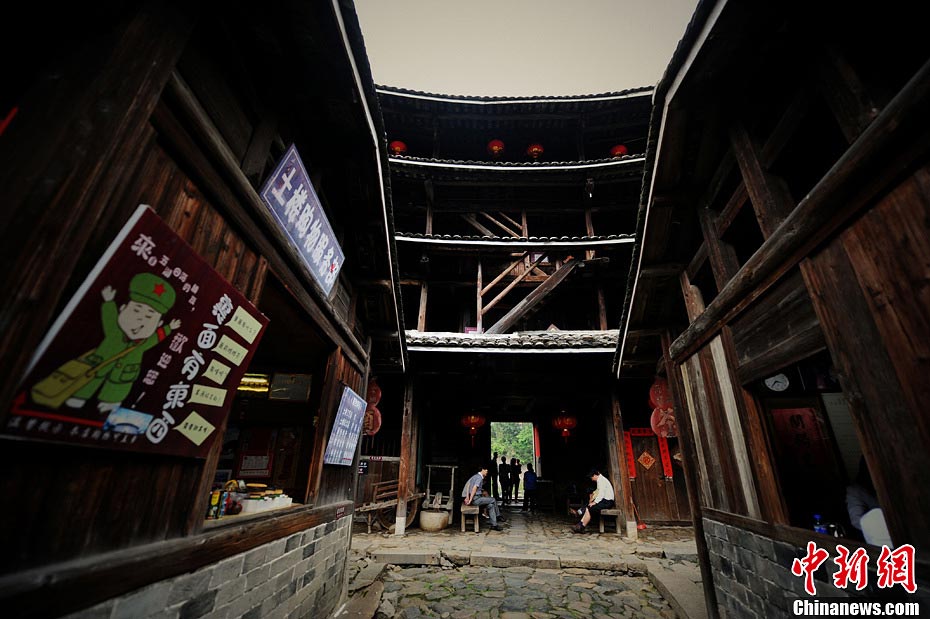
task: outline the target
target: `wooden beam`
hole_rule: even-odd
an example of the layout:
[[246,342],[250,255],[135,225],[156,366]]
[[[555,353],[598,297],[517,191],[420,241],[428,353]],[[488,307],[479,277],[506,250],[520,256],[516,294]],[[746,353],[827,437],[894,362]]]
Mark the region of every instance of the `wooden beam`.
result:
[[[489,303],[480,310],[482,315],[486,313],[505,297],[511,290],[525,278],[526,278],[533,268],[535,268],[545,257],[544,253],[531,265],[530,269],[526,269],[519,275],[500,293]],[[479,291],[479,300],[483,293]]]
[[684,388],[681,378],[681,369],[673,361],[668,353],[671,342],[671,335],[666,331],[662,336],[661,346],[668,384],[675,407],[677,423],[680,429],[679,444],[682,455],[682,467],[684,472],[690,510],[694,529],[706,609],[710,618],[719,618],[717,603],[709,552],[703,528],[703,516],[700,498],[700,487],[696,470],[694,430],[691,426],[690,414],[685,408],[687,403],[683,395]]
[[521,223],[515,220],[502,211],[497,214],[503,219],[504,219],[509,223],[515,228],[522,228]]
[[668,263],[664,264],[659,264],[641,268],[639,274],[639,279],[653,279],[671,277],[677,278],[686,265],[678,263]]
[[[585,219],[586,229],[587,235],[593,237],[594,235],[594,231],[592,215],[590,208],[585,208]],[[586,260],[590,260],[594,258],[595,253],[594,250],[586,250],[585,256]]]
[[544,282],[534,290],[488,330],[488,334],[503,334],[554,290],[578,265],[580,261],[573,259],[564,264]]
[[746,128],[738,122],[730,131],[731,144],[763,236],[768,238],[793,209],[794,202],[784,180],[768,172],[758,157],[758,149],[752,140]]
[[482,266],[480,257],[478,258],[476,284],[477,288],[476,294],[477,300],[476,325],[477,333],[483,333],[482,320],[483,314],[482,303],[483,305],[482,288]]
[[510,272],[518,265],[522,263],[529,256],[529,252],[525,252],[522,256],[512,263],[506,268],[487,285],[482,288],[480,293],[482,296],[485,294],[505,277]]
[[402,418],[400,457],[398,480],[398,500],[396,510],[396,516],[395,535],[401,536],[405,534],[407,510],[407,503],[405,499],[408,493],[408,486],[411,475],[415,478],[415,471],[411,464],[415,454],[415,444],[413,434],[414,419],[413,402],[414,395],[413,380],[409,374],[405,380],[405,385]]
[[606,302],[603,285],[598,284],[596,291],[597,296],[598,316],[600,330],[604,331],[608,330]]
[[260,182],[271,148],[272,143],[277,131],[277,119],[266,110],[260,115],[260,121],[253,131],[249,144],[241,163],[241,168],[246,177],[256,185]]
[[744,183],[741,180],[717,218],[717,223],[718,233],[722,236],[728,229],[737,216],[748,199],[748,194]]
[[838,228],[867,204],[911,163],[927,152],[930,133],[924,122],[926,109],[930,104],[930,62],[927,62],[883,110],[879,116],[859,137],[784,221],[778,233],[770,236],[712,302],[702,316],[693,322],[672,344],[670,351],[676,360],[689,356],[712,336],[718,325],[729,320],[752,303],[816,247],[834,234]]
[[475,228],[485,236],[492,237],[496,237],[497,235],[477,221],[476,215],[469,213],[463,213],[459,216]]
[[422,332],[426,330],[426,315],[427,307],[428,285],[425,281],[420,284],[420,296],[417,326],[417,330]]
[[695,279],[697,273],[703,266],[708,257],[708,248],[706,242],[702,242],[695,254],[687,266],[683,273],[689,280]]
[[722,289],[725,285],[739,269],[739,263],[734,250],[730,244],[721,241],[717,223],[717,216],[709,209],[701,209],[698,215],[704,239],[704,244],[707,248],[711,267],[718,290]]
[[879,109],[870,96],[856,72],[839,50],[833,46],[826,46],[819,57],[817,65],[819,79],[817,81],[821,94],[825,99],[848,143],[852,143],[861,133],[878,115]]
[[519,238],[520,234],[511,229],[496,219],[488,213],[480,210],[479,214],[483,216],[494,224],[500,228],[507,234],[512,237]]
[[[611,391],[611,404],[610,425],[613,431],[608,434],[610,448],[614,451],[617,462],[617,474],[619,478],[613,480],[617,485],[620,499],[618,503],[621,507],[625,520],[623,524],[626,530],[626,537],[633,542],[638,538],[637,520],[634,509],[632,489],[630,481],[630,472],[628,468],[622,413],[615,389]],[[618,518],[617,526],[619,531],[620,523]]]

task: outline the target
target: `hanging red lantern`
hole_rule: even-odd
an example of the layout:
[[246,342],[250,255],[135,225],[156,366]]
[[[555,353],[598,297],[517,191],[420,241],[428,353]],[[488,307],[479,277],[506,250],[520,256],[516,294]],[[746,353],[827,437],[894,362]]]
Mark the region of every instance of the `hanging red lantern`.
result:
[[489,141],[487,145],[487,150],[490,155],[495,158],[502,156],[505,150],[505,146],[504,142],[498,139],[494,139]]
[[389,143],[389,149],[393,155],[404,155],[407,151],[407,145],[403,141],[395,140]]
[[577,425],[577,419],[563,411],[552,420],[553,427],[561,431],[561,435],[566,443],[570,434],[570,430],[575,428]]
[[371,406],[377,405],[379,403],[382,396],[382,392],[380,387],[377,383],[376,378],[369,381],[366,394],[366,402]]
[[461,422],[462,426],[468,428],[471,439],[472,447],[474,447],[474,440],[477,433],[478,429],[484,425],[486,420],[483,416],[473,413],[462,415]]
[[363,420],[363,431],[366,436],[374,436],[380,429],[382,421],[381,414],[378,408],[374,404],[369,404],[368,408],[365,413]]
[[656,377],[649,390],[649,401],[652,406],[656,408],[671,408],[674,406],[669,389],[668,383],[666,379],[661,377]]
[[538,143],[533,143],[528,146],[525,153],[533,159],[536,160],[544,153],[544,149],[542,145]]
[[616,158],[621,157],[628,154],[628,149],[625,145],[621,144],[617,144],[610,149],[610,156]]
[[649,401],[654,408],[650,420],[650,426],[654,433],[660,437],[664,438],[677,437],[677,422],[674,412],[674,404],[670,392],[667,380],[661,377],[657,377],[649,389]]

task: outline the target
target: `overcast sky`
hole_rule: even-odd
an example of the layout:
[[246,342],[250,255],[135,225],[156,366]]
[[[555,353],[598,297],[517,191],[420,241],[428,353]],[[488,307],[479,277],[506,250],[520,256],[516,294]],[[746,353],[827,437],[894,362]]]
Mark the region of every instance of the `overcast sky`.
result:
[[375,83],[445,94],[520,96],[600,93],[656,84],[660,78],[693,13],[697,0],[355,0]]

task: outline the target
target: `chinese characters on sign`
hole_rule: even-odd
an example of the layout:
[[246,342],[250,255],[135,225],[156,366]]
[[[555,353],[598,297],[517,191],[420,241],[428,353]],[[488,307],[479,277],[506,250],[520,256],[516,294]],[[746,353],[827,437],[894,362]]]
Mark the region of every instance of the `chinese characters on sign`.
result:
[[145,452],[200,457],[206,457],[228,413],[232,396],[268,321],[255,307],[186,244],[146,205],[137,209],[53,325],[35,353],[3,432],[39,439]]
[[335,237],[295,146],[291,145],[271,176],[266,182],[261,192],[261,197],[304,261],[315,281],[326,295],[330,294],[344,261],[344,255]]
[[324,456],[324,463],[350,466],[353,462],[367,404],[365,400],[349,388],[345,386]]
[[[915,548],[908,543],[892,550],[887,546],[882,546],[880,555],[876,563],[877,584],[878,588],[891,588],[899,584],[909,593],[915,593],[917,588],[914,574],[915,562]],[[852,584],[859,590],[865,589],[868,583],[868,573],[866,567],[870,558],[865,548],[859,548],[851,553],[844,545],[836,545],[838,556],[832,561],[839,567],[833,575],[833,583],[836,588],[843,589]],[[829,551],[817,547],[816,543],[808,541],[806,556],[794,559],[791,569],[792,574],[805,579],[805,591],[812,596],[816,594],[814,574],[817,570],[829,557]]]

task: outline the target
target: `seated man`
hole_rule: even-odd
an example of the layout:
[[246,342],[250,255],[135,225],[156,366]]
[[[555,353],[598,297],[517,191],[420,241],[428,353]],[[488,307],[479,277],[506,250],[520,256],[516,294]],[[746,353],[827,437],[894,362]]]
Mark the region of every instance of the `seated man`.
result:
[[593,515],[599,518],[601,510],[613,508],[615,504],[615,494],[611,483],[605,476],[601,475],[598,469],[594,468],[589,472],[589,476],[596,484],[596,489],[592,494],[588,505],[583,511],[580,522],[573,526],[572,531],[575,533],[584,533],[586,526],[591,522]]
[[479,507],[487,506],[489,516],[492,530],[500,531],[503,529],[497,524],[498,520],[505,520],[501,517],[499,508],[496,500],[488,496],[484,496],[481,490],[485,479],[488,473],[488,469],[486,465],[481,468],[479,472],[472,476],[464,486],[462,494],[464,505],[475,505]]

